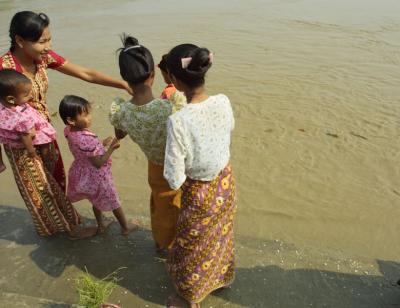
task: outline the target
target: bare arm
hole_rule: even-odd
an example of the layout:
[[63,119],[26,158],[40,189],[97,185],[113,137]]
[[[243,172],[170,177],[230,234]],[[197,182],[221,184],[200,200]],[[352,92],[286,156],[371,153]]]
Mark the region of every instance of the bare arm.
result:
[[89,161],[91,162],[93,166],[97,168],[101,168],[108,160],[112,154],[114,150],[118,148],[120,145],[118,139],[114,139],[107,150],[105,154],[97,156],[91,157],[89,157]]
[[[0,145],[0,166],[3,165],[4,165],[2,153],[1,143]],[[0,171],[1,169],[3,167],[0,167]]]
[[68,62],[56,69],[62,73],[78,78],[88,82],[95,83],[101,85],[124,89],[131,94],[133,93],[127,82],[123,80],[113,78],[107,75],[93,69],[88,68]]
[[112,143],[114,139],[114,138],[110,136],[108,137],[102,141],[103,146],[105,147],[109,147]]
[[35,149],[33,145],[32,138],[32,134],[30,133],[26,133],[21,135],[21,140],[25,147],[28,151],[28,153],[29,157],[33,157],[37,156],[36,150]]

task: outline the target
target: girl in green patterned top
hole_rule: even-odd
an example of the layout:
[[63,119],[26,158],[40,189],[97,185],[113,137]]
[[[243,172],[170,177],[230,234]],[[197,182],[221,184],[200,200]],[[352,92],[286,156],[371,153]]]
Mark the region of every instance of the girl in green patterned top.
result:
[[152,87],[155,75],[154,62],[151,52],[138,42],[136,38],[129,36],[123,36],[123,46],[119,51],[119,64],[121,77],[130,85],[134,94],[128,102],[118,98],[111,104],[110,121],[114,127],[116,136],[119,140],[128,135],[141,149],[148,159],[148,181],[151,189],[150,206],[152,234],[158,250],[168,249],[171,245],[175,235],[180,201],[180,192],[171,190],[163,175],[166,140],[166,123],[169,115],[178,107],[168,100],[155,98],[152,92]]

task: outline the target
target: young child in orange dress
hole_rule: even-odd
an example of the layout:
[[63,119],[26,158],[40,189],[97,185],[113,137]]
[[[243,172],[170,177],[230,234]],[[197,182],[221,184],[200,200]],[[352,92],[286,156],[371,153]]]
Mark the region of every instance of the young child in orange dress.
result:
[[162,74],[164,80],[167,85],[162,92],[160,98],[170,100],[173,105],[173,112],[177,111],[185,105],[186,105],[186,98],[183,92],[178,91],[172,82],[170,78],[166,63],[166,60],[167,54],[164,54],[158,66],[159,67]]
[[158,67],[160,70],[163,77],[164,81],[167,85],[162,92],[160,98],[165,99],[170,99],[171,95],[175,93],[177,90],[174,85],[170,79],[167,69],[166,62],[166,58],[167,54],[164,54],[162,57],[161,61],[159,62]]

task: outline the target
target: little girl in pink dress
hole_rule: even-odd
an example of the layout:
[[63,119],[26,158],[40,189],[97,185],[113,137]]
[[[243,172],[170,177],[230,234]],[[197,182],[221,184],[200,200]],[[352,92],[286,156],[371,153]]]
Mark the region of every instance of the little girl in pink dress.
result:
[[34,227],[39,236],[49,236],[61,232],[66,232],[72,240],[93,236],[96,232],[96,228],[80,228],[80,216],[66,197],[63,191],[50,172],[44,165],[44,161],[50,158],[50,144],[55,140],[56,132],[49,122],[37,111],[28,104],[32,98],[32,81],[21,73],[11,69],[0,70],[0,142],[3,146],[8,157],[19,192],[32,218]]
[[65,136],[68,141],[69,148],[74,157],[74,160],[68,172],[68,178],[67,195],[72,202],[76,202],[84,199],[88,199],[92,203],[93,211],[97,221],[99,233],[103,233],[111,221],[104,220],[102,212],[111,211],[120,223],[122,230],[122,234],[126,235],[137,228],[137,225],[127,222],[114,184],[111,169],[111,153],[120,146],[118,140],[110,137],[102,141],[93,133],[89,129],[91,123],[90,106],[89,102],[78,96],[69,95],[64,97],[59,106],[59,112],[62,119],[67,126],[64,131]]

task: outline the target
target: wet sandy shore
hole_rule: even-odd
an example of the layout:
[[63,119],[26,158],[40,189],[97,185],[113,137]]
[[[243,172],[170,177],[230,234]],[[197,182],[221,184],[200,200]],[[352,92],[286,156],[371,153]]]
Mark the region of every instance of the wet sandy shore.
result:
[[[120,280],[109,301],[121,304],[125,307],[163,307],[167,296],[173,291],[164,268],[164,262],[155,252],[151,234],[145,217],[140,217],[143,224],[141,230],[127,237],[120,236],[118,223],[113,224],[105,235],[79,241],[70,241],[63,235],[47,239],[39,238],[34,232],[30,217],[25,208],[2,205],[0,209],[0,249],[1,253],[0,264],[0,307],[70,307],[78,302],[78,295],[74,288],[74,279],[86,269],[97,278],[102,278],[119,268],[124,268],[119,271]],[[204,307],[315,307],[372,308],[400,307],[400,290],[395,283],[400,276],[400,263],[381,260],[371,260],[344,254],[339,251],[325,251],[301,248],[276,240],[264,241],[238,236],[236,241],[237,259],[237,277],[231,288],[216,292],[205,300]],[[90,218],[86,205],[77,208]],[[95,222],[90,219],[86,219],[87,225]]]

